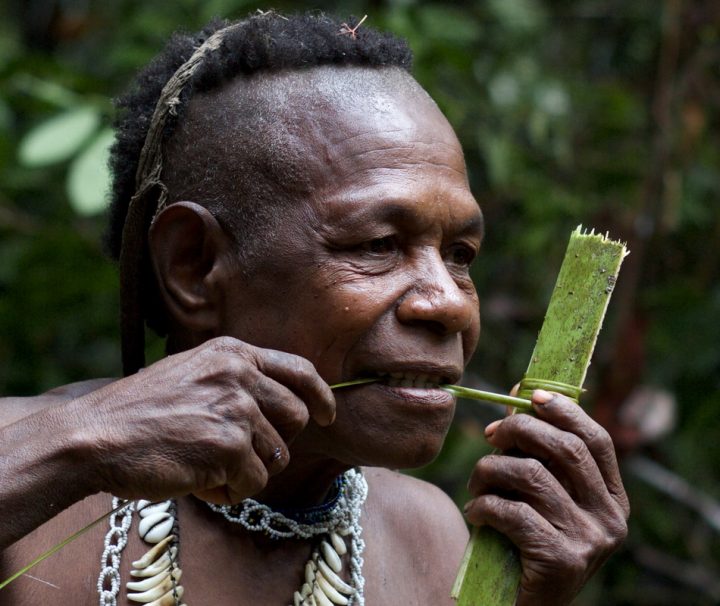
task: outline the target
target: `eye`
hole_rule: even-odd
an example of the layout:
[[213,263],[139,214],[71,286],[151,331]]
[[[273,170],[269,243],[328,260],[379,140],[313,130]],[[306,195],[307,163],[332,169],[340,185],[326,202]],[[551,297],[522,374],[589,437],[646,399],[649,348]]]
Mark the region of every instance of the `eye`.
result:
[[477,253],[474,248],[464,244],[456,244],[451,246],[448,252],[447,258],[448,262],[458,266],[469,267],[475,259]]
[[396,251],[398,247],[396,239],[390,235],[385,237],[377,238],[367,241],[361,245],[361,249],[365,252],[379,255],[391,253]]

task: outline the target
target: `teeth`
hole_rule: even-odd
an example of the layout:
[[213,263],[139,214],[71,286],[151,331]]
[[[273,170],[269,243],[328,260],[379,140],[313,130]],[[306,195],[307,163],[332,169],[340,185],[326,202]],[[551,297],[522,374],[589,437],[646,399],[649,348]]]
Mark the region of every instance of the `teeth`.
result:
[[388,386],[393,387],[416,388],[429,389],[436,388],[441,382],[441,377],[434,375],[430,375],[422,373],[396,372],[392,372],[386,382]]

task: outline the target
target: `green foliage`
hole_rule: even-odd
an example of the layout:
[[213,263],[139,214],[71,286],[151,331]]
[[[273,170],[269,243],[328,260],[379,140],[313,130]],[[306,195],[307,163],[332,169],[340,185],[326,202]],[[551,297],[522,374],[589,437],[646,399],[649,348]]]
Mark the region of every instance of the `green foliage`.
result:
[[[416,74],[452,122],[464,147],[472,186],[487,219],[487,238],[474,271],[483,307],[483,337],[468,374],[507,389],[521,377],[537,335],[570,230],[580,223],[629,241],[630,250],[588,381],[596,408],[625,452],[649,454],[716,498],[720,498],[720,425],[714,421],[720,400],[720,279],[720,172],[717,56],[720,40],[715,0],[635,0],[482,0],[437,2],[406,0],[287,1],[273,2],[277,10],[316,8],[369,17],[368,23],[406,35],[416,53]],[[34,393],[70,380],[117,374],[117,276],[102,256],[98,242],[103,220],[96,212],[104,200],[104,155],[108,139],[109,99],[118,94],[137,68],[153,56],[175,28],[195,29],[214,15],[237,17],[268,5],[242,0],[120,0],[110,3],[16,3],[0,7],[0,141],[0,391],[10,394]],[[579,602],[585,604],[713,603],[708,591],[651,568],[648,547],[716,575],[720,566],[720,543],[694,513],[628,475],[634,506],[629,548],[606,566]],[[464,402],[437,464],[420,472],[464,502],[466,477],[474,459],[484,452],[480,413]],[[663,441],[648,445],[617,421],[631,390],[642,383],[662,387],[678,401],[677,424]]]
[[40,124],[29,131],[20,144],[18,155],[20,164],[32,168],[43,167],[68,160],[78,152],[80,148],[96,130],[100,121],[100,117],[94,107],[87,106],[82,106],[65,111]]

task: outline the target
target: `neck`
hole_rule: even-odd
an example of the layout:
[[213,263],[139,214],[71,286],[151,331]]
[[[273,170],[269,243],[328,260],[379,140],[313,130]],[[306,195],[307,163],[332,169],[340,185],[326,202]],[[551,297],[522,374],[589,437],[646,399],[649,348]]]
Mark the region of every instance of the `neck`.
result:
[[274,509],[304,509],[322,504],[327,498],[334,485],[335,479],[341,474],[350,469],[349,465],[325,458],[306,456],[291,456],[291,461],[285,470],[271,478],[263,491],[252,497]]

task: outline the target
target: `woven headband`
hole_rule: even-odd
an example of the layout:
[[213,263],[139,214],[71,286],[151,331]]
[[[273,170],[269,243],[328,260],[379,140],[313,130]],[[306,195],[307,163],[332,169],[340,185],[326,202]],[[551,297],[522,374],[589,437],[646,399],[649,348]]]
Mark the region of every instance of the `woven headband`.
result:
[[[120,258],[121,322],[121,340],[123,372],[125,376],[135,373],[145,365],[145,355],[144,322],[140,289],[146,264],[146,228],[167,204],[168,192],[161,180],[162,166],[162,140],[168,116],[176,116],[181,93],[207,55],[218,49],[227,33],[242,24],[241,22],[226,27],[215,32],[197,48],[189,59],[179,67],[163,88],[155,108],[140,156],[136,176],[136,190],[129,203],[122,234]],[[150,204],[155,190],[159,190],[155,204]]]

